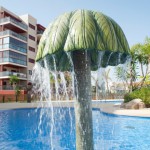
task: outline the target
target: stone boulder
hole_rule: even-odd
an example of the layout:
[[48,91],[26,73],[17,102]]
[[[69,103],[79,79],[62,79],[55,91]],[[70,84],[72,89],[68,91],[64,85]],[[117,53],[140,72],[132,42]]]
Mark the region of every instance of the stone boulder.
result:
[[130,109],[141,109],[145,108],[145,104],[143,103],[141,99],[135,99],[129,102],[125,103],[124,102],[121,106],[121,108]]

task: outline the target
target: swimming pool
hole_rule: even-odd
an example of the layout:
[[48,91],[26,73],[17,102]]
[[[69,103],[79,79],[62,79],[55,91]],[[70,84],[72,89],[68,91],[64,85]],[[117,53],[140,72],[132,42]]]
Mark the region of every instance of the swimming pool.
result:
[[[0,111],[0,150],[49,150],[53,148],[55,150],[75,150],[75,128],[74,123],[75,125],[74,108],[54,108],[53,114],[54,120],[47,115],[51,112],[49,108],[44,108],[36,109],[25,109],[3,110]],[[150,146],[150,141],[149,143],[150,135],[149,133],[150,129],[150,118],[130,117],[120,116],[103,113],[98,109],[93,109],[93,124],[94,124],[93,128],[94,134],[94,150],[148,150]],[[52,129],[51,122],[52,122],[55,128]],[[44,115],[39,115],[42,113]]]

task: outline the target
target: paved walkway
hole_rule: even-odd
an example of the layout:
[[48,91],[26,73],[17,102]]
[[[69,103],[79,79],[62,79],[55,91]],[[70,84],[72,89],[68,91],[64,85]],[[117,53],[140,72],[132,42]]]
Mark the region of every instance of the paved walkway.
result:
[[[140,109],[142,110],[136,110],[124,109],[120,108],[120,105],[116,103],[114,106],[114,104],[106,103],[102,104],[104,103],[95,103],[94,101],[93,106],[95,108],[100,108],[102,112],[113,114],[120,115],[134,116],[145,117],[150,117],[150,108]],[[16,103],[15,102],[13,103],[0,103],[0,110],[10,109],[25,108],[29,108],[46,107],[52,107],[50,106],[59,107],[73,107],[74,105],[74,103],[69,101],[59,102],[55,102],[55,101],[50,104],[49,102],[45,102],[39,103],[41,102],[27,103],[18,103],[20,102]]]
[[57,107],[73,107],[73,102],[67,101],[62,102],[54,101],[51,103],[44,101],[46,102],[39,102],[25,103],[19,102],[15,103],[17,102],[9,103],[0,103],[0,110],[11,109],[27,108],[31,108],[44,107],[52,107],[50,106]]
[[127,109],[120,108],[120,105],[106,104],[107,105],[100,106],[102,112],[113,114],[120,115],[133,116],[146,117],[150,117],[150,108],[140,109],[139,110]]

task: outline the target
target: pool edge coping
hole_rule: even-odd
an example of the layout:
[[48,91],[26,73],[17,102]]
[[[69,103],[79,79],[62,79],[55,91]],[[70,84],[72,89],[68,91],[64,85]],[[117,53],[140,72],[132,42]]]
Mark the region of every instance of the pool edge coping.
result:
[[[150,108],[147,108],[138,110],[128,109],[124,109],[120,108],[120,105],[111,104],[107,103],[100,103],[98,104],[92,103],[92,107],[95,108],[100,108],[101,112],[109,114],[112,114],[122,116],[140,117],[149,117],[150,119]],[[74,101],[60,101],[56,103],[56,101],[53,101],[51,105],[47,105],[48,102],[42,102],[44,103],[39,102],[29,103],[15,103],[17,102],[11,103],[1,103],[0,106],[0,110],[4,110],[19,109],[33,108],[48,107],[52,106],[55,107],[61,106],[62,107],[74,107]],[[98,102],[100,101],[95,101],[94,99],[94,102]],[[123,100],[118,101],[119,102]],[[112,99],[111,101],[113,101]]]

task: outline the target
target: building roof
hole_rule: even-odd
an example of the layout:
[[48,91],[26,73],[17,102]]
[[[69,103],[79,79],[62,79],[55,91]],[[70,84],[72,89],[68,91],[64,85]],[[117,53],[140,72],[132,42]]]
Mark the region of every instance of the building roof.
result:
[[37,29],[39,30],[43,30],[44,32],[45,28],[45,27],[40,24],[37,24]]
[[14,18],[19,21],[22,21],[19,16],[18,16],[12,12],[1,6],[0,7],[0,12],[4,12],[8,14],[10,16]]

